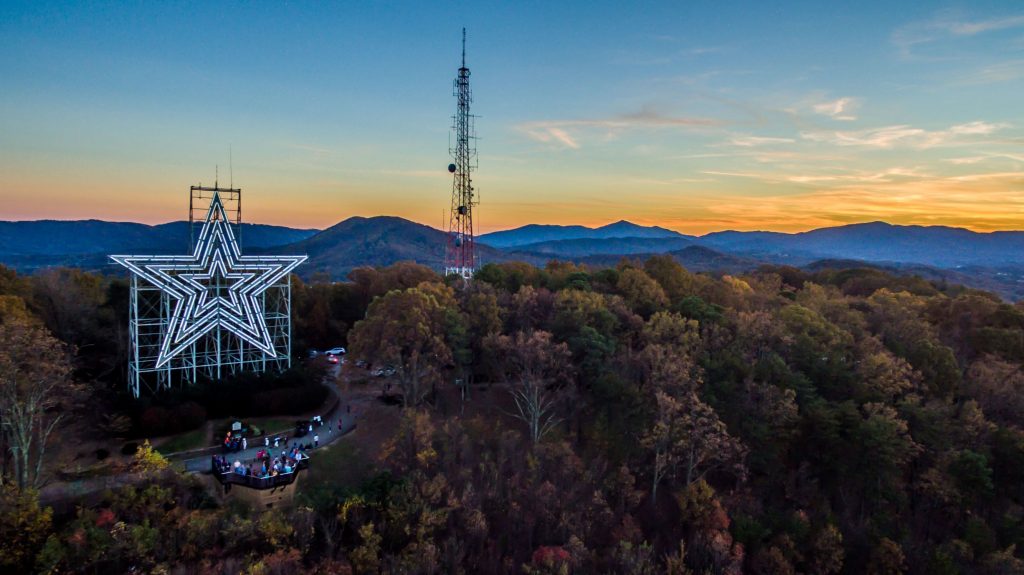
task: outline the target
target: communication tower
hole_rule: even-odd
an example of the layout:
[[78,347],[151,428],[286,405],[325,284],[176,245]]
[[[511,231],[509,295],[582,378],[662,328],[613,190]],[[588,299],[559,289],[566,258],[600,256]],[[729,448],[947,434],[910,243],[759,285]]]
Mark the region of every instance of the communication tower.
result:
[[449,151],[453,161],[447,168],[453,177],[448,233],[446,239],[445,264],[445,275],[457,275],[465,279],[471,279],[476,267],[475,242],[473,208],[477,205],[471,175],[477,168],[477,152],[475,144],[475,117],[470,112],[472,94],[469,83],[470,71],[466,66],[465,57],[466,30],[462,29],[462,65],[454,82],[454,94],[457,99],[457,111],[453,118],[454,146],[450,145]]

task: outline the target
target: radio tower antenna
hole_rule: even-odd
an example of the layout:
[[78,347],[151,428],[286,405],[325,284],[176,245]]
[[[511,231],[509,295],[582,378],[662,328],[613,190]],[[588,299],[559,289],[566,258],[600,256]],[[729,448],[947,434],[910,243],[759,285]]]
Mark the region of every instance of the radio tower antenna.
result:
[[467,280],[471,278],[476,268],[475,240],[473,210],[477,203],[472,182],[471,173],[477,169],[477,158],[475,126],[475,117],[470,112],[472,95],[469,83],[470,71],[466,66],[465,55],[466,29],[462,29],[462,65],[454,82],[454,94],[457,99],[457,110],[453,118],[454,148],[450,145],[449,152],[453,161],[447,168],[453,177],[448,233],[446,239],[445,264],[445,275],[456,275]]

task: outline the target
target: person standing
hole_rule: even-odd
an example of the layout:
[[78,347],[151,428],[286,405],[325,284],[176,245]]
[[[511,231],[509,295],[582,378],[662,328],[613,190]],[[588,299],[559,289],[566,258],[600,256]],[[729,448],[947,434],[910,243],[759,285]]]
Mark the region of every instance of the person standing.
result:
[[314,439],[314,447],[318,447],[319,441],[319,436],[320,435],[316,434],[313,439]]
[[247,448],[247,439],[248,438],[244,437],[242,439],[242,449],[244,452]]

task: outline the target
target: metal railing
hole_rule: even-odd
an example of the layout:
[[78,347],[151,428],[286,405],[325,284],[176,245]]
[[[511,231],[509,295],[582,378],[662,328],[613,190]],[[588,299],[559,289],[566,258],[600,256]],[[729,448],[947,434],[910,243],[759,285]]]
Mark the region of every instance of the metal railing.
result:
[[213,474],[222,485],[239,485],[255,489],[271,489],[291,484],[295,481],[297,475],[300,470],[308,469],[310,460],[306,457],[298,461],[293,471],[272,476],[263,477],[239,474],[233,468],[223,472],[213,469]]

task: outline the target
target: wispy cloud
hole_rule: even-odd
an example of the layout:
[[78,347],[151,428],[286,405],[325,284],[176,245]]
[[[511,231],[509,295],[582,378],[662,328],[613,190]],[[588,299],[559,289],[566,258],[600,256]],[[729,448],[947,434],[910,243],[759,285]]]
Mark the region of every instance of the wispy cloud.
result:
[[519,126],[520,130],[533,140],[544,143],[557,143],[567,148],[574,149],[578,149],[580,146],[563,128],[551,123],[543,122],[534,122]]
[[945,159],[944,161],[951,164],[956,165],[971,165],[979,163],[989,158],[986,156],[972,156],[970,157],[965,157],[953,158]]
[[989,84],[1005,82],[1017,80],[1024,78],[1024,59],[1016,59],[983,66],[964,75],[958,82],[961,84]]
[[752,147],[779,144],[790,144],[795,142],[793,138],[775,137],[767,137],[759,136],[746,135],[733,137],[729,142],[732,145],[742,147]]
[[849,97],[843,97],[835,100],[819,103],[812,106],[814,112],[820,115],[825,115],[837,120],[848,121],[852,121],[858,119],[851,112],[858,107],[859,103],[855,98]]
[[928,21],[911,23],[895,30],[891,36],[891,40],[903,57],[910,58],[917,56],[914,51],[917,47],[942,40],[969,37],[988,32],[1024,27],[1024,14],[1015,14],[982,20],[971,20],[946,12]]
[[971,36],[979,33],[1010,28],[1024,27],[1024,15],[1016,15],[973,22],[967,21],[955,21],[942,23],[941,28],[947,30],[952,34],[960,36]]
[[562,148],[579,149],[586,132],[601,131],[603,139],[610,139],[620,132],[633,129],[688,128],[709,127],[719,125],[719,121],[707,118],[674,116],[662,114],[651,107],[646,106],[639,111],[604,119],[548,120],[528,122],[517,125],[516,129],[537,142],[556,145]]
[[1002,162],[1005,164],[1006,159],[1017,164],[1024,163],[1024,154],[1019,154],[1000,152],[989,152],[978,155],[943,159],[944,162],[954,165],[972,165],[987,162]]
[[842,170],[831,173],[787,173],[765,172],[723,171],[708,170],[701,172],[708,175],[755,179],[766,183],[779,184],[783,183],[796,184],[836,184],[892,182],[902,179],[932,177],[920,167],[894,167],[879,171],[858,171]]
[[801,132],[801,137],[809,141],[833,144],[839,146],[855,146],[885,149],[902,146],[920,149],[963,144],[971,141],[972,137],[988,135],[1009,126],[1004,123],[993,123],[981,121],[955,125],[943,130],[928,130],[907,125],[898,125],[854,131],[809,131]]

